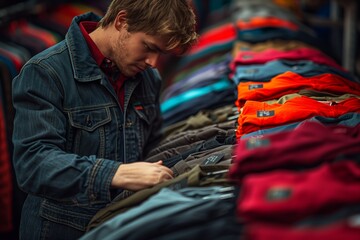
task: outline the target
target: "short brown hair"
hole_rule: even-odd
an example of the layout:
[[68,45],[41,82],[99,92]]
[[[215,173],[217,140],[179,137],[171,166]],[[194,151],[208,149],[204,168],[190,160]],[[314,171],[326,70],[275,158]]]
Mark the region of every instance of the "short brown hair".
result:
[[195,15],[192,9],[187,2],[187,0],[113,0],[109,6],[105,15],[98,24],[102,27],[105,28],[114,21],[117,15],[121,10],[125,10],[129,32],[143,32],[150,35],[159,35],[168,38],[167,50],[171,50],[175,49],[182,53],[186,52],[196,41],[198,36],[195,25],[196,25]]

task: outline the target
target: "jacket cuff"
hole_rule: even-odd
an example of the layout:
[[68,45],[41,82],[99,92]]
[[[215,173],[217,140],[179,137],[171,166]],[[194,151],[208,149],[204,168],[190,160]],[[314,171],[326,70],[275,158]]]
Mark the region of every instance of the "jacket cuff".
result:
[[121,163],[122,162],[117,162],[112,160],[104,159],[97,159],[93,168],[90,175],[88,194],[89,200],[91,204],[102,203],[111,201],[111,196],[110,189],[112,180],[115,174]]

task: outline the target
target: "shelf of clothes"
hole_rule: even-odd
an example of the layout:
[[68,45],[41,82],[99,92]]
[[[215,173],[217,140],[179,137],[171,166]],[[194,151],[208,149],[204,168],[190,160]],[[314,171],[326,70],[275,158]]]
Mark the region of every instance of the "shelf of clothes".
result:
[[11,138],[13,126],[12,122],[14,114],[11,97],[11,84],[12,80],[19,72],[26,61],[39,52],[55,44],[63,39],[73,17],[82,13],[90,11],[94,12],[100,15],[104,13],[108,1],[71,1],[57,0],[50,3],[47,1],[26,1],[3,1],[0,6],[1,25],[0,38],[0,129],[0,149],[1,153],[0,164],[0,199],[2,207],[0,211],[0,238],[7,239],[17,239],[18,226],[20,219],[21,206],[25,198],[24,193],[19,190],[17,186],[12,167],[11,160],[12,145]]
[[[174,179],[151,188],[135,192],[123,191],[105,208],[99,211],[89,223],[87,231],[81,240],[100,239],[247,239],[251,240],[274,239],[358,239],[360,231],[360,82],[358,78],[342,67],[321,43],[325,39],[319,39],[309,26],[304,25],[292,8],[284,8],[285,1],[216,1],[225,5],[213,12],[216,20],[200,29],[199,42],[177,62],[176,69],[165,80],[167,84],[162,93],[161,108],[164,120],[163,138],[159,145],[146,156],[145,160],[151,162],[161,159],[174,173]],[[226,16],[219,14],[226,10]],[[198,5],[206,1],[197,1]]]

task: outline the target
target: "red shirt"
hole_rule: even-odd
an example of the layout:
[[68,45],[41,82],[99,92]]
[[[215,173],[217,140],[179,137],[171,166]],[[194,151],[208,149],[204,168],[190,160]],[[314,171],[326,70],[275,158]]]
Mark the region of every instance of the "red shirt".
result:
[[289,50],[282,50],[271,48],[265,50],[260,52],[252,51],[251,50],[238,52],[236,56],[235,56],[230,64],[230,69],[233,74],[236,70],[236,66],[240,65],[263,64],[269,61],[277,59],[296,60],[309,60],[319,64],[327,65],[341,70],[346,72],[346,70],[341,66],[333,59],[319,50],[314,48],[308,47],[300,47],[295,49]]
[[94,42],[90,37],[89,34],[97,28],[97,22],[84,21],[79,24],[82,33],[86,41],[92,55],[96,62],[102,70],[107,76],[109,78],[111,83],[114,88],[119,100],[121,107],[125,106],[124,105],[124,87],[123,87],[126,77],[122,75],[112,61],[104,56]]

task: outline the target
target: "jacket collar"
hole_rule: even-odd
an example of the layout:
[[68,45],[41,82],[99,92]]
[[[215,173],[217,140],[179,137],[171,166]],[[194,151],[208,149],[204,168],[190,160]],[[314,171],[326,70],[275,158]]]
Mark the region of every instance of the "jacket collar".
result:
[[68,46],[70,59],[74,73],[74,78],[81,82],[85,82],[97,80],[101,79],[104,75],[91,55],[91,53],[83,36],[80,29],[79,24],[82,21],[91,21],[98,22],[101,18],[93,13],[90,12],[85,14],[77,16],[73,19],[65,38]]
[[[101,18],[93,13],[89,12],[78,16],[73,19],[65,38],[68,45],[69,53],[70,58],[74,74],[75,79],[80,82],[88,82],[100,80],[101,84],[110,87],[108,81],[105,81],[105,75],[92,56],[86,42],[80,29],[79,24],[82,21],[93,21],[98,22]],[[144,77],[144,73],[140,73],[133,77],[131,81],[127,81],[130,89],[135,88]]]

